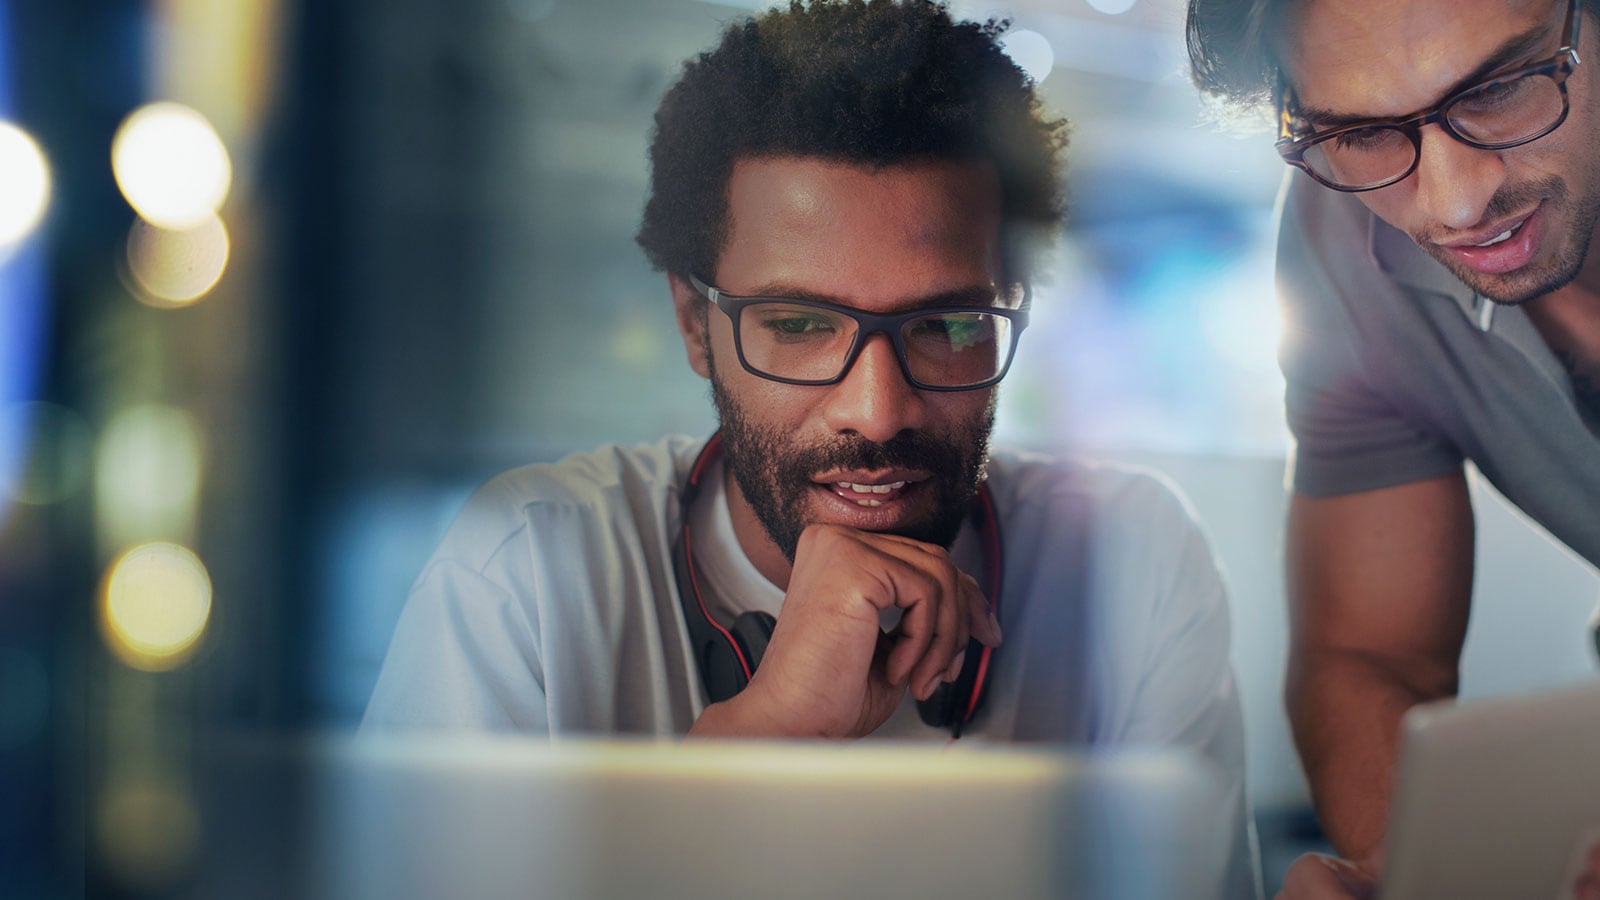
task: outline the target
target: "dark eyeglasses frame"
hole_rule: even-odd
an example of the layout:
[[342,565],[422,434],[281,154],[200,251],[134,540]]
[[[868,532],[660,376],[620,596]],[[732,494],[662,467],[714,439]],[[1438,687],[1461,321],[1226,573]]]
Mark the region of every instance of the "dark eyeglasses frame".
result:
[[[1286,163],[1304,171],[1318,182],[1333,190],[1350,193],[1374,190],[1403,181],[1416,170],[1421,154],[1421,128],[1436,122],[1445,133],[1455,140],[1477,149],[1502,150],[1520,146],[1546,136],[1563,124],[1571,109],[1565,82],[1580,62],[1577,50],[1581,17],[1581,0],[1569,0],[1566,28],[1567,39],[1554,56],[1540,62],[1488,78],[1450,96],[1430,110],[1408,117],[1370,119],[1341,126],[1331,130],[1297,137],[1291,94],[1286,85],[1280,83],[1279,136],[1275,146]],[[1461,134],[1449,122],[1446,111],[1467,95],[1486,88],[1534,75],[1547,75],[1555,82],[1561,93],[1563,108],[1559,117],[1546,128],[1532,135],[1507,142],[1481,142]],[[1312,147],[1350,132],[1375,127],[1390,127],[1401,131],[1414,147],[1412,163],[1403,173],[1371,185],[1351,187],[1330,182],[1314,171],[1304,160],[1304,154]]]
[[[742,366],[750,373],[771,381],[800,386],[825,386],[842,382],[853,367],[868,337],[877,333],[884,333],[891,342],[902,373],[909,384],[920,390],[946,392],[977,390],[997,384],[1009,371],[1021,333],[1027,325],[1029,310],[1025,286],[1023,300],[1017,308],[962,306],[917,309],[888,315],[871,314],[847,307],[819,301],[773,297],[750,297],[732,296],[692,275],[688,279],[697,292],[719,308],[731,320],[737,354]],[[744,309],[754,304],[774,302],[835,313],[856,320],[858,328],[838,375],[830,379],[810,380],[781,377],[756,369],[746,358],[742,344],[740,317]],[[991,314],[1008,319],[1012,324],[1012,337],[1004,363],[992,378],[971,385],[948,386],[935,385],[920,381],[911,372],[901,328],[906,322],[929,315],[967,312]]]

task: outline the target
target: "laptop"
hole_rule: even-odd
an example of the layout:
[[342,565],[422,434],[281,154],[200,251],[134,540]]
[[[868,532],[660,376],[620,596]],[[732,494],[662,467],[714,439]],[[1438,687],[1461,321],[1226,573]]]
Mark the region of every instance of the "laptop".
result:
[[1446,897],[1456,900],[1573,900],[1575,884],[1600,846],[1600,683],[1591,683],[1529,696],[1426,705],[1413,710],[1405,720],[1388,836],[1386,867],[1379,894],[1381,900]]
[[[261,837],[214,835],[201,885],[254,895],[323,898],[620,898],[981,897],[1140,900],[1159,897],[1214,898],[1220,891],[1231,834],[1217,823],[1225,802],[1213,767],[1177,751],[1088,755],[1060,749],[882,743],[832,744],[564,741],[475,736],[470,738],[364,739],[318,744],[287,767],[298,803],[289,820],[268,828],[291,861],[263,855]],[[255,757],[219,783],[276,795],[256,773],[286,770]],[[262,823],[238,816],[239,804],[218,797],[233,813],[213,822],[260,832]]]

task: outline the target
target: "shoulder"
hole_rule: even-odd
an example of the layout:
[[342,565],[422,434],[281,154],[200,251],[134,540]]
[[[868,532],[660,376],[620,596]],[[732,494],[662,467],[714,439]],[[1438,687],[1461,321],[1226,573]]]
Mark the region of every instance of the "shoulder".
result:
[[[1132,615],[1134,607],[1194,599],[1208,603],[1219,578],[1210,546],[1190,505],[1175,485],[1158,472],[1123,464],[1079,458],[1053,458],[1027,453],[997,452],[991,462],[991,489],[1001,517],[1007,558],[1038,573],[1036,587],[1049,590],[1049,582],[1089,577],[1090,599],[1097,605],[1108,604]],[[1022,576],[1034,584],[1036,576]]]
[[1114,618],[1139,617],[1138,609],[1153,610],[1177,604],[1226,602],[1210,544],[1187,500],[1169,479],[1149,469],[1081,458],[1048,458],[1030,453],[997,453],[990,465],[990,488],[1000,515],[1008,578],[1019,578],[1034,591],[1059,591],[1062,585],[1078,585],[1087,603]]
[[1185,532],[1194,526],[1193,512],[1177,487],[1159,472],[1134,466],[1079,457],[1055,457],[1023,451],[997,450],[991,457],[989,482],[1004,519],[1015,517],[1030,524],[1082,525],[1101,533],[1167,531]]
[[675,515],[678,491],[704,439],[673,435],[652,444],[629,447],[609,445],[568,456],[556,462],[527,465],[501,473],[480,486],[464,504],[435,558],[448,558],[469,569],[481,570],[502,546],[533,528],[569,528],[610,531],[629,523],[635,528],[658,528]]

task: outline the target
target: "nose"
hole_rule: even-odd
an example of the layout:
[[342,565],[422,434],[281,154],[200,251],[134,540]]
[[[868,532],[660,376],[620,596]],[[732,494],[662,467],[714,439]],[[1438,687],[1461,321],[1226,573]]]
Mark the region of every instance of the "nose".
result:
[[1448,228],[1460,230],[1470,229],[1482,222],[1489,202],[1503,184],[1506,173],[1502,152],[1471,147],[1453,138],[1436,125],[1430,125],[1422,130],[1420,155],[1417,170],[1416,199],[1420,212],[1432,222]]
[[898,361],[891,341],[887,335],[881,333],[868,336],[858,356],[842,381],[827,388],[830,392],[824,407],[824,423],[835,433],[852,432],[874,442],[885,442],[903,430],[917,429],[926,425],[928,412],[925,395],[907,381]]

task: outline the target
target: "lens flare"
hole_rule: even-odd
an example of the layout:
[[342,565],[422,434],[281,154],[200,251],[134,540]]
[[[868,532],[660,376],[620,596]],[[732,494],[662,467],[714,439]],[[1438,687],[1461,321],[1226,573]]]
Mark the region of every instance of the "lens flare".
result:
[[159,102],[142,107],[129,115],[119,128],[112,144],[112,168],[118,184],[129,204],[147,221],[162,228],[181,232],[197,226],[218,212],[231,187],[232,165],[228,151],[210,122],[197,111],[173,102]]
[[158,538],[186,542],[194,535],[203,454],[201,430],[186,410],[153,404],[130,407],[111,418],[99,439],[95,461],[95,510],[97,531],[103,548],[118,548]]
[[1004,34],[1000,42],[1003,50],[1019,68],[1023,70],[1035,84],[1042,83],[1053,69],[1054,59],[1053,47],[1045,36],[1037,32],[1026,30],[1019,30]]
[[187,792],[172,784],[148,776],[113,781],[101,802],[95,824],[100,853],[121,882],[162,894],[180,879],[191,863],[199,842],[199,817]]
[[156,542],[135,547],[121,557],[109,568],[104,587],[101,622],[106,643],[126,665],[146,671],[170,670],[186,661],[205,629],[212,606],[212,585],[205,567],[191,550],[172,543]]
[[175,308],[188,305],[210,292],[220,280],[227,266],[230,250],[229,236],[221,220],[211,214],[198,225],[182,231],[176,231],[154,226],[143,220],[136,221],[130,231],[126,247],[129,271],[140,290],[136,295],[140,301],[157,308]]
[[45,155],[33,138],[19,127],[8,122],[0,121],[0,182],[0,253],[28,237],[40,222],[48,205],[51,192],[51,175]]

